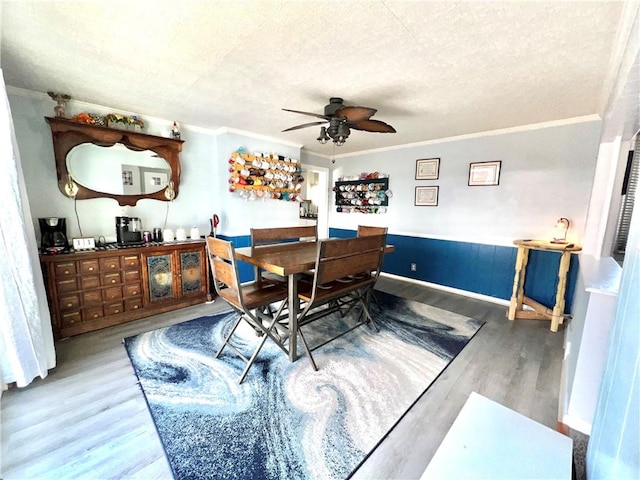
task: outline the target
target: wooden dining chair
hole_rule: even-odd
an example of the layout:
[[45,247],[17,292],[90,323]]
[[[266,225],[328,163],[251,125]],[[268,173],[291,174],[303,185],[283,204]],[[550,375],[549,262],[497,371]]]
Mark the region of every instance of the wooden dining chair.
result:
[[[302,280],[298,282],[298,297],[305,305],[298,318],[298,330],[313,367],[317,371],[317,367],[310,352],[341,336],[363,324],[369,324],[378,332],[378,328],[370,314],[368,305],[369,293],[375,284],[378,276],[371,273],[380,269],[384,252],[386,236],[382,235],[324,240],[319,245],[312,281]],[[357,305],[362,306],[362,312],[356,324],[321,344],[310,349],[300,328],[318,319],[336,312],[349,312]]]
[[[306,240],[311,241],[318,241],[317,225],[310,225],[306,226],[281,227],[273,228],[251,228],[251,247],[260,247],[272,245],[280,243]],[[285,277],[270,272],[266,272],[258,267],[254,267],[255,280],[260,284],[264,282],[279,283],[283,284],[287,281]]]
[[[386,242],[386,237],[388,229],[387,227],[367,226],[362,225],[358,225],[357,234],[358,237],[368,236],[375,235],[385,235],[385,244]],[[369,294],[371,299],[380,307],[381,306],[374,294],[372,288]],[[380,268],[375,273],[377,279],[380,273]]]
[[[260,285],[256,282],[240,285],[233,243],[212,237],[207,237],[207,249],[216,292],[227,303],[240,315],[214,357],[218,358],[227,345],[246,362],[246,366],[239,379],[239,383],[243,382],[249,370],[267,339],[271,338],[287,355],[288,351],[284,345],[284,339],[278,332],[279,322],[285,321],[289,316],[282,314],[287,304],[287,288],[281,285],[267,284]],[[242,321],[247,322],[262,338],[252,354],[248,359],[231,338]],[[272,304],[280,302],[274,313]]]

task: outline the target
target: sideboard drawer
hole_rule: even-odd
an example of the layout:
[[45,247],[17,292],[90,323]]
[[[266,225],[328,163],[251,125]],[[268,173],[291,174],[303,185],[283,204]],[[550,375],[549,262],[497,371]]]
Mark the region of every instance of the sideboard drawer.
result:
[[122,291],[121,287],[111,287],[103,290],[103,299],[106,301],[123,298],[122,297]]
[[68,327],[79,323],[83,320],[79,311],[74,311],[72,312],[63,313],[61,317],[62,321],[62,327]]
[[62,277],[66,276],[75,275],[77,271],[76,268],[75,262],[69,261],[71,262],[57,263],[55,265],[55,273],[57,277]]
[[80,304],[80,299],[78,293],[73,295],[69,295],[65,296],[59,298],[59,305],[62,310],[77,309]]
[[80,262],[80,271],[82,275],[88,274],[97,273],[99,269],[99,263],[97,259],[94,259],[90,260],[84,260]]
[[106,286],[107,285],[113,285],[121,283],[121,277],[120,272],[116,272],[112,273],[102,274],[102,284]]
[[88,276],[82,276],[81,279],[81,285],[83,290],[88,289],[95,288],[100,286],[100,281],[99,276],[95,275],[90,275]]
[[121,302],[114,302],[116,303],[111,303],[106,305],[105,308],[105,314],[108,315],[113,315],[118,314],[123,312],[123,303]]
[[101,304],[102,302],[102,298],[100,290],[95,290],[91,291],[85,292],[82,293],[83,303],[84,305],[95,304]]
[[136,254],[136,256],[124,256],[123,259],[123,268],[128,269],[139,268],[139,258]]
[[120,268],[120,261],[119,257],[110,257],[106,258],[100,258],[100,268],[103,272],[119,270]]
[[76,278],[70,278],[72,279],[58,280],[57,283],[57,289],[59,293],[62,293],[76,291],[78,290],[78,283]]
[[141,309],[143,305],[142,306],[142,301],[141,297],[136,299],[129,299],[125,300],[125,311],[129,311]]
[[124,272],[125,283],[139,282],[140,280],[140,271],[138,270],[128,270]]
[[85,317],[84,315],[85,320],[89,320],[103,317],[104,315],[103,308],[100,304],[100,306],[91,307],[85,309]]
[[138,282],[137,284],[128,284],[124,286],[124,297],[127,298],[139,296],[142,294],[141,286]]

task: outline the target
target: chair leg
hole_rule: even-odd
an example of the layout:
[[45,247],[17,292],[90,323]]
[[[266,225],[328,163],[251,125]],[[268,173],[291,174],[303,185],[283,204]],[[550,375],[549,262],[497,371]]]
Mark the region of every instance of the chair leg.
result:
[[253,364],[257,356],[268,337],[267,335],[263,335],[261,341],[248,361],[246,366],[238,382],[241,385],[249,371],[249,370]]
[[363,308],[363,310],[366,316],[371,324],[374,328],[376,332],[380,331],[378,327],[370,313],[369,309],[367,305],[368,301],[364,300],[368,300],[368,296],[371,292],[368,292],[364,294],[364,299],[362,295],[361,297],[360,295],[359,300]]
[[242,315],[240,315],[234,325],[230,332],[226,337],[224,341],[219,349],[215,355],[215,358],[219,358],[219,356],[222,352],[225,347],[228,344],[231,337],[232,336],[242,320]]
[[318,371],[318,368],[313,358],[305,338],[301,330],[302,329],[298,329],[298,333],[300,334],[301,340],[302,338],[304,348],[309,359],[312,367],[315,371]]
[[380,309],[382,309],[382,307],[378,300],[374,294],[372,290],[370,293],[370,297],[378,307]]

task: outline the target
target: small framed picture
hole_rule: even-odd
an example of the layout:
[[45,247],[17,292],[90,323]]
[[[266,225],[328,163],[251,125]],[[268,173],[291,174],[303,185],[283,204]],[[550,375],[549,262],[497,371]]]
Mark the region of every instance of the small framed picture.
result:
[[468,185],[471,186],[483,186],[498,185],[499,181],[501,166],[501,161],[493,161],[489,162],[484,162],[470,163]]
[[122,181],[123,185],[128,186],[134,185],[133,184],[133,172],[128,170],[122,170]]
[[439,175],[439,158],[431,158],[429,159],[420,159],[416,161],[416,167],[415,180],[437,180]]
[[415,189],[415,206],[438,206],[438,200],[439,186],[416,186]]

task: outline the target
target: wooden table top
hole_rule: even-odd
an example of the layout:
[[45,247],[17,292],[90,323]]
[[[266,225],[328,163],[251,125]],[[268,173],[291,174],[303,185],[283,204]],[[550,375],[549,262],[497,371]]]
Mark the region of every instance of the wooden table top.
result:
[[581,251],[581,246],[570,243],[553,243],[549,241],[540,240],[524,239],[520,239],[513,242],[516,245],[538,250],[542,250],[564,252],[572,252],[572,253]]
[[[317,256],[317,251],[319,242],[309,241],[303,241],[299,242],[289,242],[272,245],[255,247],[243,247],[235,249],[236,258],[252,265],[255,265],[267,271],[280,275],[285,276],[304,272],[314,268]],[[392,253],[395,249],[392,244],[385,247],[385,253]]]

